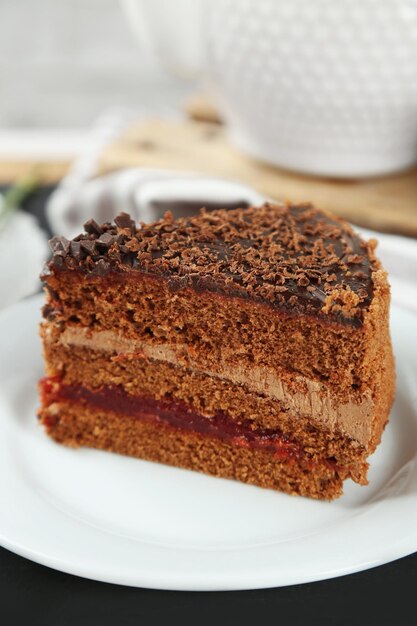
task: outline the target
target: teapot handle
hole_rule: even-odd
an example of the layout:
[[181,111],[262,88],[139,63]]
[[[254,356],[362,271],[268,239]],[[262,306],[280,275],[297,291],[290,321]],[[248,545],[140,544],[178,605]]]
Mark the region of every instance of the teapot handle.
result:
[[205,50],[203,29],[204,13],[208,3],[204,0],[151,0],[121,0],[125,15],[138,42],[164,68],[184,79],[196,79],[201,73],[204,66]]

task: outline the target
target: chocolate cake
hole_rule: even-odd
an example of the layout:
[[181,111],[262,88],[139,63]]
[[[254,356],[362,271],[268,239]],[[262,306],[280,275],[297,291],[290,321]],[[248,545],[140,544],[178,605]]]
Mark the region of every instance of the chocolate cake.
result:
[[47,299],[41,328],[47,375],[41,382],[40,420],[53,440],[67,445],[98,448],[314,498],[333,499],[341,494],[344,479],[351,478],[359,484],[367,484],[368,457],[379,443],[393,401],[395,376],[389,330],[389,284],[375,252],[376,241],[363,242],[346,222],[309,205],[265,206],[207,212],[203,209],[197,216],[174,219],[169,212],[157,223],[136,225],[124,212],[113,223],[97,224],[93,219],[85,224],[85,232],[71,241],[55,236],[51,242],[53,254],[43,274]]

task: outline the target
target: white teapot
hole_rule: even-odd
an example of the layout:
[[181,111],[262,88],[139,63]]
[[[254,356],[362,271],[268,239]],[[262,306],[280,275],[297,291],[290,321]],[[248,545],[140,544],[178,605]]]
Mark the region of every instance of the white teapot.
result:
[[386,174],[406,168],[417,162],[417,0],[122,0],[129,19],[140,40],[152,48],[163,65],[184,75],[202,79],[208,86],[225,121],[232,141],[249,155],[280,166],[308,173],[339,177],[355,177]]

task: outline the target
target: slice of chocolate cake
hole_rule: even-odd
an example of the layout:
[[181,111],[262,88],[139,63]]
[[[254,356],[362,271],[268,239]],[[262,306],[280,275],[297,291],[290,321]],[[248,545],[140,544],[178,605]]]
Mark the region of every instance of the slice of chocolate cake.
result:
[[174,219],[168,214],[158,222],[137,227],[126,213],[101,226],[90,219],[83,234],[70,241],[57,236],[51,241],[53,255],[43,275],[47,297],[42,330],[47,377],[41,382],[42,405],[39,416],[49,435],[62,444],[99,448],[314,498],[331,499],[340,495],[345,478],[367,484],[367,458],[378,446],[394,396],[394,367],[389,331],[389,288],[386,275],[374,254],[375,241],[363,242],[344,221],[309,206],[266,206],[199,213],[197,217]]

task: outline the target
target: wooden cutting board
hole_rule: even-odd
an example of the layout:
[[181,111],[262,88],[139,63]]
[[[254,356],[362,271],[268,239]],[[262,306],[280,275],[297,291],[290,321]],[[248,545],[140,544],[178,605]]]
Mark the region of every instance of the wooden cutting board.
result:
[[67,173],[70,167],[71,163],[69,159],[55,160],[45,160],[34,158],[22,160],[9,160],[3,157],[0,160],[0,185],[8,186],[14,184],[29,175],[35,167],[39,174],[43,185],[56,185]]
[[191,170],[238,180],[252,186],[262,193],[275,199],[295,201],[310,201],[319,206],[330,210],[359,225],[373,229],[417,237],[417,167],[395,176],[350,181],[318,178],[296,174],[255,160],[241,153],[228,142],[223,125],[192,120],[177,121],[157,119],[148,119],[130,127],[120,139],[105,150],[100,159],[99,166],[100,173],[133,166],[141,166]]

